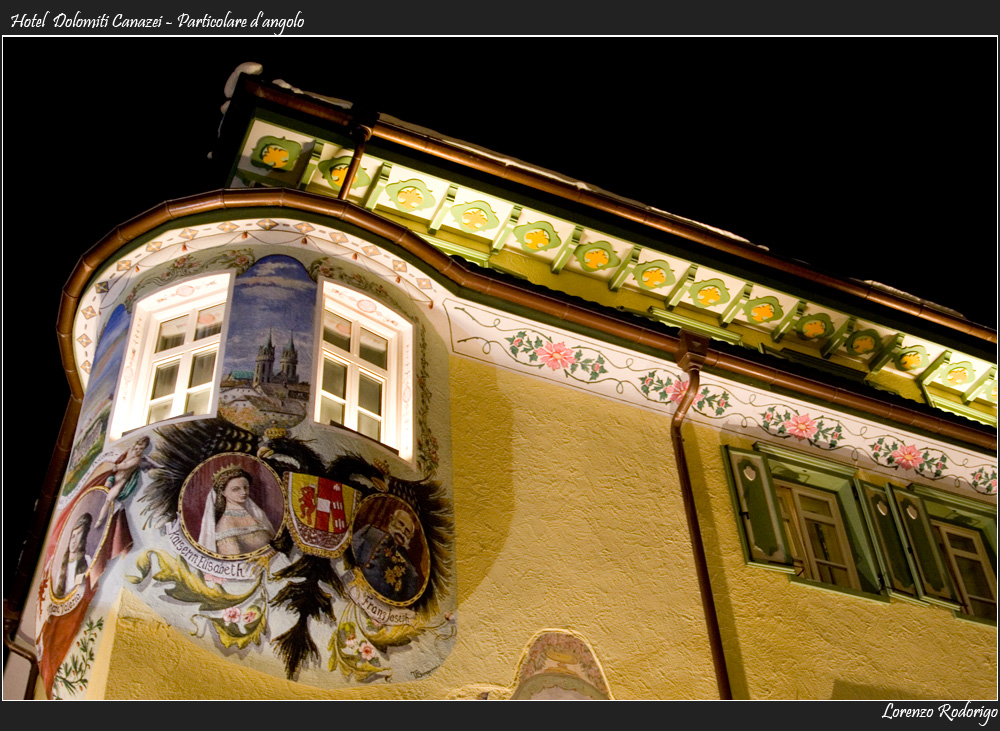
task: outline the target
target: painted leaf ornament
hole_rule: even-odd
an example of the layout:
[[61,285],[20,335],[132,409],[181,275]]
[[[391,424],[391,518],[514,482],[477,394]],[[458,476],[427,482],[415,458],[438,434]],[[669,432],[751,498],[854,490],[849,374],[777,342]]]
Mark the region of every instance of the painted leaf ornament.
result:
[[589,268],[596,270],[608,264],[610,260],[607,252],[599,248],[595,248],[586,252],[584,259],[585,265]]
[[717,287],[711,286],[702,288],[697,295],[697,299],[702,306],[708,307],[718,302],[721,298],[721,294]]
[[774,308],[769,304],[763,304],[755,306],[751,311],[751,318],[757,322],[765,322],[774,317]]
[[467,210],[462,214],[461,221],[464,225],[477,230],[482,229],[488,223],[488,217],[480,208],[472,208]]
[[423,195],[416,187],[408,187],[400,190],[396,197],[399,204],[403,207],[415,209],[423,202]]

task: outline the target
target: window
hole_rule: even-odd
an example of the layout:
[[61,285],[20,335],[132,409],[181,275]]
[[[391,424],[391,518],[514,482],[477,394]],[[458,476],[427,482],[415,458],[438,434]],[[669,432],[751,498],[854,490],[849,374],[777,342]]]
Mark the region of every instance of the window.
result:
[[809,579],[852,589],[860,589],[856,570],[850,552],[849,545],[835,494],[791,484],[777,483],[776,488],[784,525],[791,542],[792,560],[797,569],[797,574]]
[[770,444],[757,444],[752,451],[725,446],[724,452],[747,563],[781,571],[824,586],[871,595],[892,596],[922,604],[934,604],[954,610],[960,616],[995,624],[997,618],[996,541],[996,511],[993,506],[959,495],[923,486],[879,486],[855,478],[853,469]]
[[918,582],[918,595],[923,600],[953,609],[957,614],[995,623],[997,618],[996,562],[996,514],[993,508],[965,498],[914,484],[906,488],[893,486],[891,490],[897,509],[897,517],[903,528],[903,537],[914,560]]
[[725,449],[747,563],[787,572],[801,579],[850,591],[879,594],[882,588],[879,565],[872,549],[865,523],[865,515],[855,496],[853,470],[773,445],[758,444],[755,451],[732,448]]
[[981,618],[996,620],[997,614],[996,585],[995,571],[992,567],[981,534],[972,530],[940,521],[932,520],[932,526],[936,536],[939,548],[944,556],[953,581],[957,590],[964,613]]
[[412,370],[412,325],[398,314],[364,294],[330,282],[325,282],[322,291],[322,320],[319,341],[321,345],[318,378],[319,387],[315,404],[315,420],[322,424],[343,426],[395,449],[406,459],[411,453],[410,375]]
[[131,331],[113,417],[112,438],[118,438],[126,431],[175,417],[204,415],[212,412],[216,393],[216,378],[230,276],[223,273],[185,282],[147,297],[135,304]]

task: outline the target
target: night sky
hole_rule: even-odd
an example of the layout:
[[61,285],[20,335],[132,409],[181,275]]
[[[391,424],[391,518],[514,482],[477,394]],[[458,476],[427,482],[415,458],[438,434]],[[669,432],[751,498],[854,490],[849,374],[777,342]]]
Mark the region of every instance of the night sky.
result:
[[164,201],[222,187],[207,160],[220,124],[224,85],[232,69],[245,60],[263,63],[265,80],[280,78],[306,90],[373,105],[376,110],[586,182],[661,209],[734,232],[778,255],[845,278],[873,279],[957,310],[995,329],[997,255],[996,40],[992,38],[745,38],[481,38],[283,38],[272,39],[166,38],[4,39],[4,86],[4,422],[7,450],[28,448],[34,471],[19,470],[14,484],[7,459],[4,472],[5,577],[16,562],[8,549],[45,469],[68,395],[54,334],[60,290],[80,255],[116,225]]

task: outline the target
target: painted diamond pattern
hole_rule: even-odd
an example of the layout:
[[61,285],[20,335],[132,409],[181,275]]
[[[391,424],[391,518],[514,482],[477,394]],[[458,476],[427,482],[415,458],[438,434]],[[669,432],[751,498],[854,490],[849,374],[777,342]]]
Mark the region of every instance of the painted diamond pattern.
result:
[[197,230],[189,228],[186,228],[178,235],[182,238],[189,240],[194,239],[198,234]]
[[227,221],[217,226],[218,229],[224,232],[229,233],[238,229],[238,227],[236,224]]
[[118,262],[117,267],[117,271],[121,272],[128,271],[131,267],[131,260],[123,260]]
[[366,254],[367,256],[371,257],[375,257],[379,255],[379,250],[377,247],[369,245],[362,248],[362,252]]
[[308,233],[316,229],[313,226],[306,222],[300,222],[293,227],[303,234]]
[[418,288],[423,289],[432,289],[432,283],[430,279],[426,278],[417,278],[416,281]]
[[257,222],[257,224],[260,227],[265,230],[269,230],[277,226],[277,222],[270,219],[263,219]]
[[107,293],[109,290],[109,283],[105,281],[106,282],[98,282],[95,288],[96,292],[100,294]]
[[407,269],[406,263],[398,260],[393,260],[393,269],[395,272],[406,273]]
[[81,365],[80,367],[82,371],[89,374],[91,369],[91,365],[90,361],[84,361]]
[[88,337],[85,332],[77,338],[77,342],[84,347],[89,346],[93,342],[90,337]]
[[154,241],[149,243],[145,246],[146,251],[152,253],[160,250],[162,246],[162,242],[158,241]]
[[86,319],[90,319],[98,314],[96,310],[92,306],[88,305],[88,306],[84,308],[81,312]]
[[340,232],[333,232],[330,236],[332,242],[342,244],[347,242],[347,236]]

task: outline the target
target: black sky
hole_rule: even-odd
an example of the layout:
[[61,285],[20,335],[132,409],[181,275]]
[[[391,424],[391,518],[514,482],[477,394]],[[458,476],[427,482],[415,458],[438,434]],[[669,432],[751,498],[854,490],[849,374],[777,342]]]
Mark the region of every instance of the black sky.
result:
[[166,38],[3,39],[4,187],[4,422],[7,450],[26,441],[39,477],[17,481],[29,495],[14,495],[9,459],[4,468],[5,539],[44,470],[67,398],[54,332],[60,290],[80,255],[116,225],[162,202],[222,186],[205,160],[221,120],[224,84],[231,70],[244,60],[263,63],[265,79],[281,78],[302,88],[352,101],[365,100],[381,112],[567,175],[664,210],[732,231],[782,257],[798,259],[832,275],[876,280],[955,309],[995,329],[997,269],[997,42],[995,38],[403,38],[281,38],[270,39]]

